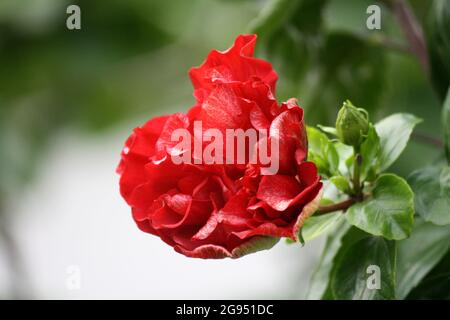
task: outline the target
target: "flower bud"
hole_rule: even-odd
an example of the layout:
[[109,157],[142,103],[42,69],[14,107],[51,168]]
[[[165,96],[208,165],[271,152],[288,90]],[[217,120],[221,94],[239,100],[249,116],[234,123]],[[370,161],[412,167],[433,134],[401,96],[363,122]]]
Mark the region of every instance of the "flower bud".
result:
[[347,145],[357,147],[361,144],[363,140],[365,135],[367,135],[369,128],[368,114],[366,110],[359,108],[357,108],[348,100],[343,103],[337,117],[336,124],[337,135],[341,142]]

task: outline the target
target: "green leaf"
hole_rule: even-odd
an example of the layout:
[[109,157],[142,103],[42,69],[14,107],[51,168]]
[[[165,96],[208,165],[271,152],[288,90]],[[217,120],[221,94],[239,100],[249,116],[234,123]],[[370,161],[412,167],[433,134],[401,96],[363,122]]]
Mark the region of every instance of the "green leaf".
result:
[[350,193],[351,189],[348,179],[342,176],[334,176],[330,178],[330,181],[341,191],[345,193]]
[[339,162],[339,157],[334,145],[333,142],[332,142],[328,140],[328,143],[324,146],[324,150],[323,152],[329,166],[329,170],[330,174],[337,174],[338,170]]
[[327,136],[319,130],[315,128],[311,127],[307,127],[307,131],[309,151],[308,156],[310,160],[315,163],[318,168],[320,174],[326,177],[332,176],[338,172],[339,162],[339,156],[333,142],[329,140]]
[[407,297],[407,299],[450,299],[450,251],[448,251],[444,257],[426,276],[420,283],[417,287],[415,287]]
[[335,265],[333,268],[330,281],[330,286],[333,298],[338,299],[366,300],[385,299],[395,299],[396,248],[396,243],[380,237],[374,237],[367,235],[349,245],[343,246],[335,260]]
[[338,222],[344,219],[344,215],[340,212],[336,212],[332,213],[324,214],[322,215],[312,216],[306,220],[301,230],[303,237],[305,241],[310,241],[332,229]]
[[367,180],[371,181],[375,177],[379,170],[379,158],[378,158],[380,150],[380,140],[376,131],[374,127],[370,126],[367,136],[363,143],[361,145],[361,149],[360,149],[362,157],[361,172],[361,180],[363,181]]
[[309,152],[312,152],[317,154],[321,154],[323,149],[323,144],[327,143],[328,139],[325,134],[321,132],[317,129],[312,127],[307,126],[306,131],[307,131]]
[[448,166],[443,167],[437,166],[432,166],[421,169],[414,172],[407,178],[415,194],[415,210],[423,217],[425,221],[431,222],[437,225],[443,225],[450,224],[450,167]]
[[347,221],[351,224],[371,234],[378,236],[382,236],[390,240],[400,240],[409,236],[412,230],[414,218],[414,197],[411,189],[405,180],[393,174],[382,174],[376,181],[370,197],[362,202],[351,206],[346,213]]
[[330,199],[325,197],[324,195],[320,200],[320,204],[321,206],[334,204],[334,201]]
[[330,232],[327,238],[319,261],[310,279],[305,298],[317,300],[322,298],[325,293],[326,293],[329,281],[329,277],[333,266],[333,261],[341,246],[342,239],[350,228],[350,225],[344,220],[340,220],[336,224],[333,232]]
[[335,127],[331,127],[319,125],[316,126],[322,131],[331,135],[336,136],[337,136],[337,131]]
[[231,252],[231,258],[238,258],[251,253],[257,252],[263,250],[267,250],[271,248],[276,244],[277,244],[280,238],[273,237],[267,236],[256,236],[248,241],[237,247]]
[[341,175],[344,176],[349,176],[349,172],[353,169],[352,168],[354,161],[354,157],[353,148],[344,144],[340,142],[336,142],[334,145],[336,150],[338,154],[339,160],[338,170]]
[[450,86],[448,89],[447,96],[444,103],[442,112],[443,126],[444,132],[445,146],[445,150],[448,164],[450,164]]
[[425,222],[421,219],[416,219],[414,230],[410,238],[400,241],[398,245],[397,274],[397,298],[404,299],[408,294],[427,274],[442,258],[450,248],[450,226],[441,227]]
[[381,170],[384,171],[398,158],[406,146],[415,125],[421,122],[422,120],[410,114],[402,113],[396,113],[382,120],[375,125],[376,130],[380,139],[381,149],[380,160]]

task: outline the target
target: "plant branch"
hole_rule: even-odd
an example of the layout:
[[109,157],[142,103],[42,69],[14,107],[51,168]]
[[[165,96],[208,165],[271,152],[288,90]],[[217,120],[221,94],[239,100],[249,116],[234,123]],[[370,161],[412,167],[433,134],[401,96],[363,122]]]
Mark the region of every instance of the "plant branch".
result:
[[349,199],[333,204],[325,206],[320,206],[318,210],[315,214],[316,215],[326,214],[329,213],[337,211],[345,211],[352,205],[358,202],[355,198],[349,198]]
[[428,54],[425,39],[422,28],[420,24],[414,14],[412,9],[406,0],[384,0],[383,2],[387,4],[392,10],[397,19],[402,30],[405,36],[409,43],[410,48],[419,61],[425,74],[428,76],[430,71]]
[[440,149],[444,148],[444,144],[442,140],[438,138],[436,138],[420,132],[413,132],[411,136],[413,140],[418,142],[436,147]]
[[408,54],[414,54],[408,44],[405,44],[400,42],[396,40],[385,36],[379,33],[376,33],[372,35],[356,35],[358,36],[362,39],[364,39],[370,42],[371,44],[389,49],[397,51],[401,53]]

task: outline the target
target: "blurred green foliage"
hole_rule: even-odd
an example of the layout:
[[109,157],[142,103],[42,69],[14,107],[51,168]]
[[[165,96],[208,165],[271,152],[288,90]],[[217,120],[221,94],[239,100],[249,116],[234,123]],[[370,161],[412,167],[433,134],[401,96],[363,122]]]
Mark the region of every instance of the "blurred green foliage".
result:
[[[140,115],[135,127],[156,113],[165,113],[169,109],[185,109],[193,103],[187,72],[190,66],[200,64],[207,51],[213,46],[225,46],[230,44],[236,34],[243,30],[248,22],[244,17],[257,9],[245,4],[206,1],[202,0],[188,1],[177,0],[171,1],[102,1],[80,0],[75,1],[47,0],[3,0],[0,4],[0,147],[0,191],[3,198],[28,181],[35,169],[36,161],[44,151],[49,139],[55,138],[60,129],[68,126],[94,133]],[[69,4],[78,4],[81,9],[81,30],[70,31],[66,27],[66,9]],[[233,23],[234,27],[229,26],[229,19],[239,19],[241,23]],[[215,25],[208,29],[203,28],[205,24]]]
[[450,2],[443,0],[437,0],[433,2],[432,8],[430,11],[426,26],[427,26],[428,45],[430,56],[430,63],[432,71],[432,78],[433,83],[442,101],[446,95],[450,82]]

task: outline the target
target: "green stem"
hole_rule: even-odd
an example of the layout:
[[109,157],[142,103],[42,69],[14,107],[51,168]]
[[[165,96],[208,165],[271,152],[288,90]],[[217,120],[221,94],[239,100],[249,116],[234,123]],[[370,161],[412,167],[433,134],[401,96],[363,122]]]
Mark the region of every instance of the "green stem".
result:
[[359,151],[359,147],[354,147],[355,160],[354,164],[353,181],[353,190],[356,198],[360,198],[362,194],[362,188],[360,180],[360,169],[362,162],[362,157]]

